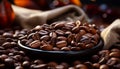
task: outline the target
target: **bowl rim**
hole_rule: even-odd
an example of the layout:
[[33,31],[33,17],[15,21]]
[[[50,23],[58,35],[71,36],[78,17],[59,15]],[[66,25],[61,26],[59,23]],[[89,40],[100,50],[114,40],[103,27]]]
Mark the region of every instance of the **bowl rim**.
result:
[[27,46],[25,46],[22,44],[21,43],[19,39],[18,42],[18,46],[28,50],[31,51],[38,52],[41,53],[39,52],[43,53],[47,53],[50,54],[48,53],[53,54],[51,53],[56,54],[54,53],[59,54],[66,54],[73,55],[83,53],[88,52],[92,50],[94,50],[100,47],[100,46],[103,47],[104,43],[102,39],[100,38],[99,42],[93,47],[89,49],[82,50],[78,51],[49,51],[37,49],[31,48]]

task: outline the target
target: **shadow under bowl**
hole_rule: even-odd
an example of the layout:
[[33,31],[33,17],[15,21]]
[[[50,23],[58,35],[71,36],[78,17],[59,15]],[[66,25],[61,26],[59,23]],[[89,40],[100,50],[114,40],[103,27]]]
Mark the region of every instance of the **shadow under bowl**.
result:
[[104,44],[103,40],[101,39],[100,39],[97,45],[89,49],[82,50],[78,51],[49,51],[37,49],[34,49],[27,46],[22,45],[20,40],[18,40],[18,44],[20,48],[21,49],[26,52],[26,54],[32,58],[39,58],[53,60],[69,60],[73,59],[71,60],[77,59],[84,58],[92,55],[96,53],[102,49]]

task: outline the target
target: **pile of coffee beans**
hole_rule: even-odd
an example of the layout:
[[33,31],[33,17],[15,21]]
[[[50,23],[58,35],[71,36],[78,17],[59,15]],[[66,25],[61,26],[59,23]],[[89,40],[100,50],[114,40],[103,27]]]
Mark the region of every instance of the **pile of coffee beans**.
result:
[[[13,29],[8,28],[10,29],[0,29],[0,69],[120,69],[120,49],[118,48],[114,48],[107,50],[102,50],[98,52],[99,53],[93,55],[87,59],[83,59],[85,60],[80,59],[72,61],[69,58],[69,62],[63,61],[59,62],[55,60],[47,61],[47,59],[43,59],[35,58],[34,59],[26,55],[29,55],[27,54],[23,51],[20,49],[19,48],[17,43],[18,39],[21,39],[21,37],[27,37],[24,35],[30,31],[26,29],[21,29],[17,28]],[[22,40],[22,41],[26,43],[27,40],[26,39]]]
[[50,25],[46,24],[40,25],[42,26],[37,26],[29,31],[24,36],[20,38],[22,44],[29,47],[43,50],[54,51],[78,51],[88,49],[93,47],[98,43],[100,39],[99,34],[100,33],[98,29],[95,25],[96,24],[82,23],[79,21],[75,21],[77,22],[63,22],[53,23]]

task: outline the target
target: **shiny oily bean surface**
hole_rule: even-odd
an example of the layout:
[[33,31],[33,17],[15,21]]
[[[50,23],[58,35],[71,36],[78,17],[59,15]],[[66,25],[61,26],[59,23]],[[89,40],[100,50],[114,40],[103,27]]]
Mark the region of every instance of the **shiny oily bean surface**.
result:
[[[56,50],[69,51],[73,50],[71,51],[78,51],[92,48],[93,47],[97,44],[100,38],[99,33],[101,33],[97,31],[98,29],[92,26],[94,25],[87,23],[82,23],[79,21],[75,21],[77,22],[60,22],[54,23],[50,25],[46,24],[40,25],[42,26],[37,26],[29,31],[29,32],[26,36],[25,38],[21,37],[20,41],[26,40],[24,39],[28,40],[32,39],[32,42],[29,42],[25,43],[26,41],[23,43],[24,45],[29,47],[34,48],[45,50],[51,50],[55,51]],[[8,34],[4,35],[5,36]],[[84,45],[79,45],[82,44]]]

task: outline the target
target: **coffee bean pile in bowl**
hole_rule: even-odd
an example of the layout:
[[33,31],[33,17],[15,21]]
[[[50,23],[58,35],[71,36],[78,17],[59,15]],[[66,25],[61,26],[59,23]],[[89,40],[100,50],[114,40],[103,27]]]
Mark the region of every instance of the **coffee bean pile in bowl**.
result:
[[49,25],[48,24],[44,24],[40,26],[37,26],[29,31],[28,33],[23,36],[25,37],[19,37],[20,41],[18,41],[19,46],[23,48],[28,49],[31,51],[31,50],[35,52],[40,52],[40,54],[51,53],[48,55],[53,54],[55,55],[57,52],[57,56],[58,54],[63,55],[64,53],[64,57],[66,55],[72,56],[71,55],[77,56],[75,55],[81,54],[85,54],[83,55],[93,53],[97,51],[102,48],[102,46],[103,44],[99,34],[100,33],[95,24],[83,23],[79,22],[81,21],[77,21],[75,22],[65,22],[53,23]]

